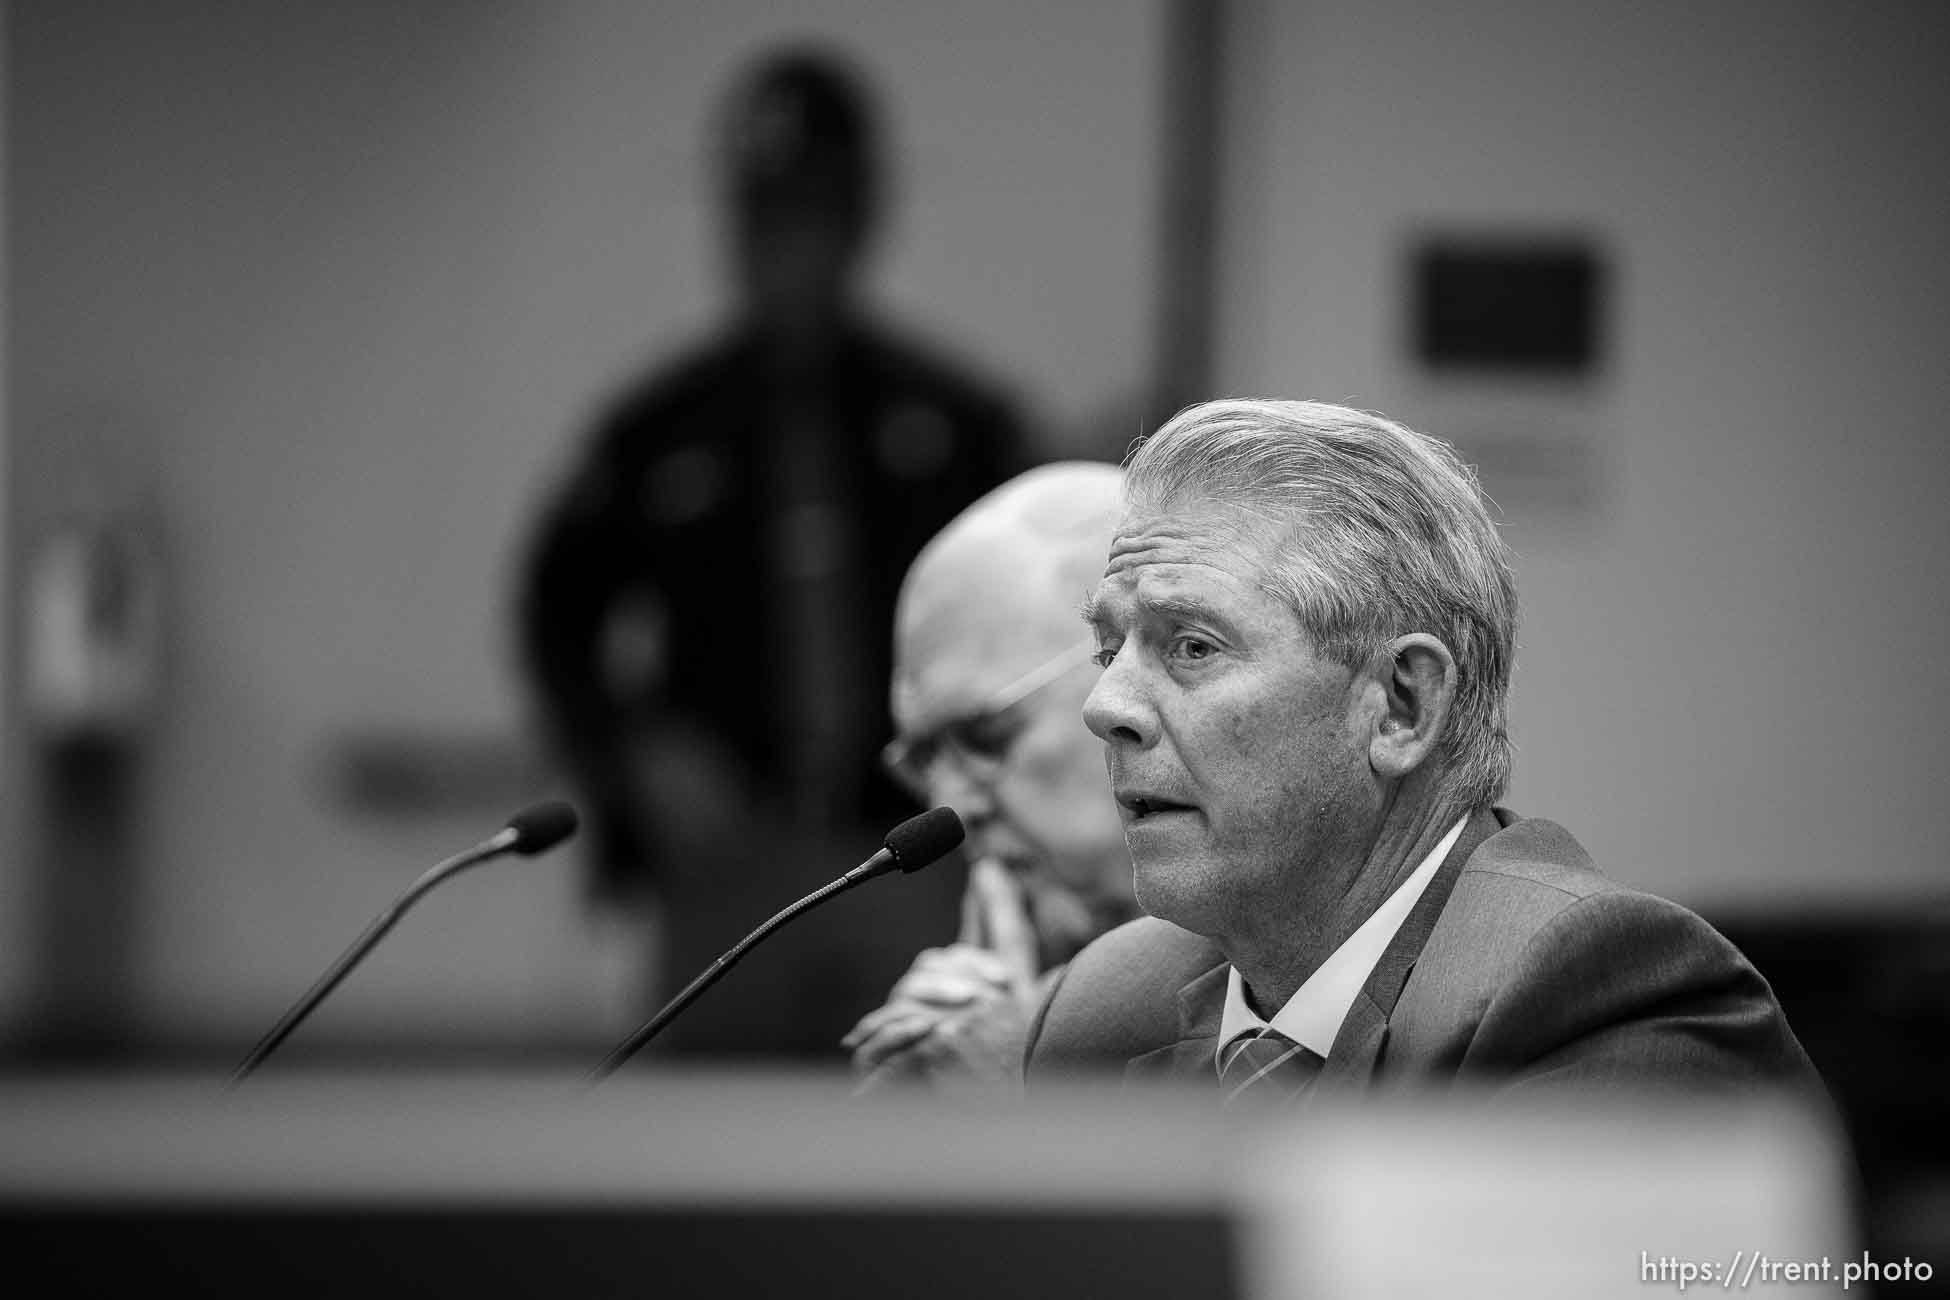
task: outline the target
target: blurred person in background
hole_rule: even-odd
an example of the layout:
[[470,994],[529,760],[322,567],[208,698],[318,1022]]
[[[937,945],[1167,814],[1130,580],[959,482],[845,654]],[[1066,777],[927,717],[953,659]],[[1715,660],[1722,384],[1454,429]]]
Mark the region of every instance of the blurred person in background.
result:
[[1097,675],[1077,607],[1099,576],[1118,515],[1121,473],[1108,463],[1066,462],[1033,469],[992,492],[960,515],[922,553],[908,573],[897,611],[891,703],[898,734],[885,750],[890,767],[919,802],[955,807],[966,825],[970,871],[956,943],[922,953],[879,1008],[863,1018],[845,1040],[866,1088],[897,1080],[925,1080],[950,1088],[1017,1087],[1028,1019],[1056,970],[1091,939],[1137,914],[1122,827],[1105,775],[1101,746],[1081,722],[1081,706]]
[[1580,1088],[1821,1089],[1768,984],[1727,940],[1687,909],[1608,881],[1564,828],[1498,807],[1511,768],[1506,716],[1517,612],[1513,566],[1473,476],[1447,445],[1369,413],[1313,402],[1219,401],[1184,410],[1132,453],[1110,561],[1087,607],[1102,667],[1082,714],[1102,742],[1145,916],[1105,936],[1070,961],[1037,1014],[1025,1049],[1029,1082],[1088,1070],[1217,1086],[1223,1098],[1293,1104],[1320,1090],[1467,1082]]
[[[859,77],[831,53],[791,49],[763,60],[738,82],[720,116],[723,197],[737,306],[723,334],[629,388],[601,419],[566,486],[547,508],[526,561],[519,612],[522,651],[552,742],[591,818],[594,894],[600,902],[660,916],[658,992],[672,991],[771,912],[862,858],[906,805],[877,765],[892,609],[905,566],[944,522],[1023,463],[1024,444],[1009,403],[995,390],[868,318],[860,278],[884,187],[875,113]],[[767,946],[773,980],[728,981],[713,992],[710,1012],[685,1018],[660,1040],[661,1051],[744,1057],[830,1055],[840,1034],[901,969],[917,936],[953,927],[955,881],[939,871],[875,895],[872,926],[844,904],[799,919]]]

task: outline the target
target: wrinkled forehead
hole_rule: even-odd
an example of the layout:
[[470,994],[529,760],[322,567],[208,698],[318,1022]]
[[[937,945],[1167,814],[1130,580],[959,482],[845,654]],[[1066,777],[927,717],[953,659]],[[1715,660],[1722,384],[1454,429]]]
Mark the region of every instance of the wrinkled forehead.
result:
[[1124,513],[1112,538],[1095,599],[1106,599],[1134,588],[1141,582],[1157,583],[1219,569],[1236,578],[1260,576],[1273,559],[1280,530],[1274,521],[1249,507],[1198,499],[1164,508],[1133,507]]

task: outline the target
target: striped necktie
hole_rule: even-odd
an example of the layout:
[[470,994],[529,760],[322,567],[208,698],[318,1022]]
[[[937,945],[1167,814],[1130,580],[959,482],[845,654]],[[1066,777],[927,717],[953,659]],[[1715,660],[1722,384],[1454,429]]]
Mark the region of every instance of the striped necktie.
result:
[[1307,1093],[1325,1062],[1321,1056],[1268,1027],[1256,1033],[1239,1036],[1224,1049],[1219,1074],[1223,1105],[1230,1106],[1252,1102],[1293,1103]]

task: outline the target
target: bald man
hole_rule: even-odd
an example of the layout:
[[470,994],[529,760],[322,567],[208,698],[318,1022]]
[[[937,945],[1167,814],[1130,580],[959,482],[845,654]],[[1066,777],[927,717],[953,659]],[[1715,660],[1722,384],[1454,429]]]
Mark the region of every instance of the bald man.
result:
[[1137,914],[1122,826],[1107,782],[1101,745],[1081,722],[1081,707],[1097,675],[1077,608],[1099,578],[1119,514],[1120,471],[1106,463],[1064,462],[1032,469],[989,493],[952,521],[919,555],[906,576],[897,605],[891,705],[898,735],[884,754],[890,771],[919,801],[953,806],[966,824],[970,874],[956,943],[922,953],[882,1006],[862,1019],[844,1040],[867,1087],[899,1079],[922,1079],[946,1086],[1016,1086],[1026,1027],[1051,974],[1088,941]]

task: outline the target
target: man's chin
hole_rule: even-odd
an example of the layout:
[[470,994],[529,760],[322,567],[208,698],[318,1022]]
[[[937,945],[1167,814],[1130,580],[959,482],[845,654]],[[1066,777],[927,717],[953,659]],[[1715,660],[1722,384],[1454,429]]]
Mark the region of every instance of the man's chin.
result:
[[1146,861],[1134,855],[1135,906],[1146,914],[1198,933],[1210,933],[1213,927],[1210,916],[1216,893],[1195,866],[1176,859]]

